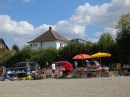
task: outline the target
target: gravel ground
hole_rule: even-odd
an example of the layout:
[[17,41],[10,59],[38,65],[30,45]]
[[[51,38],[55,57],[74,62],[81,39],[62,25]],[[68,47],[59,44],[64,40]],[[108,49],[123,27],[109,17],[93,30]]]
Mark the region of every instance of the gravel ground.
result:
[[118,76],[117,77],[113,77],[97,78],[86,78],[68,79],[49,79],[39,80],[21,81],[1,81],[0,84],[0,97],[130,97],[130,77]]

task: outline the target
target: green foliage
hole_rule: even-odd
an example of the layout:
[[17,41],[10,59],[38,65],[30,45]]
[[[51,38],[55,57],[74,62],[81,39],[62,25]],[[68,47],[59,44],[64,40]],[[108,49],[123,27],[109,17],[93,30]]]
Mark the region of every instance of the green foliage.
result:
[[0,63],[1,66],[5,66],[8,67],[11,62],[9,60],[14,56],[16,52],[15,51],[11,51],[7,50],[8,51],[2,52],[0,55],[0,60],[1,58]]
[[19,49],[18,45],[14,44],[12,47],[12,50],[19,51]]
[[64,74],[63,73],[62,78],[66,78],[66,75]]
[[106,64],[107,65],[111,62],[115,63],[118,57],[116,49],[116,42],[111,35],[107,32],[105,33],[103,33],[100,38],[98,42],[97,43],[98,52],[104,52],[109,53],[113,56],[109,58],[102,58],[102,64]]
[[99,48],[99,51],[108,52],[109,52],[109,49],[111,45],[115,44],[115,42],[111,35],[107,32],[103,34],[102,34],[97,44],[98,44]]
[[59,51],[57,49],[53,48],[47,48],[49,49],[37,50],[34,54],[30,59],[30,61],[34,61],[38,62],[41,66],[41,67],[45,67],[45,63],[48,62],[49,62],[50,65],[52,62],[53,61],[57,61],[59,57]]
[[29,61],[29,60],[34,54],[35,50],[33,50],[30,46],[26,46],[20,51],[19,55],[20,54],[21,61]]
[[120,19],[119,18],[118,22],[116,26],[118,27],[117,39],[116,37],[117,45],[117,51],[120,59],[122,63],[126,63],[127,59],[130,58],[130,13],[127,14],[123,15],[122,15]]

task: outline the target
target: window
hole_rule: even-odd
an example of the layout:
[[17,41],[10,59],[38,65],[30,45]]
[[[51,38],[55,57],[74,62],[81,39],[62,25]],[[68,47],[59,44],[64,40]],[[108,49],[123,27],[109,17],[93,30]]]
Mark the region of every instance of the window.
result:
[[34,47],[38,46],[36,45],[38,44],[33,44]]
[[60,47],[63,47],[63,43],[60,43]]
[[4,45],[2,44],[0,44],[0,48],[4,48]]

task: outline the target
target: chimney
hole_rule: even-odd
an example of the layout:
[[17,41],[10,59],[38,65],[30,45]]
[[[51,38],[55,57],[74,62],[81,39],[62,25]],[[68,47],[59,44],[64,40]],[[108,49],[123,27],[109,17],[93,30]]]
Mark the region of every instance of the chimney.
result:
[[52,27],[49,27],[49,30],[52,30]]

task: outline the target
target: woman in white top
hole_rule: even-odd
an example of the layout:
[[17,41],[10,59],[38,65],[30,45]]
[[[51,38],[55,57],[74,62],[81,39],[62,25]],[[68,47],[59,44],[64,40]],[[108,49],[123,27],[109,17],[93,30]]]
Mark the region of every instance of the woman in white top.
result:
[[52,73],[54,76],[55,73],[55,68],[56,70],[55,65],[55,64],[56,63],[52,62]]

